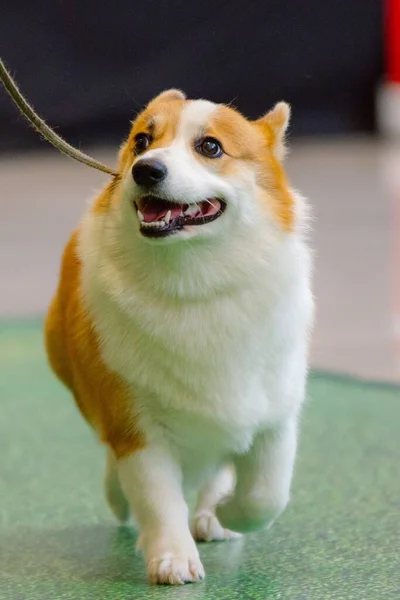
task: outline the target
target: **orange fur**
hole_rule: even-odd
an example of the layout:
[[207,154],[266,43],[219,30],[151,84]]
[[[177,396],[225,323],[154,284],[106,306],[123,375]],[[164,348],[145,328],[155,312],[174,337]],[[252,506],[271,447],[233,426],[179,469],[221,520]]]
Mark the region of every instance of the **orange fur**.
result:
[[248,121],[239,113],[232,108],[223,106],[219,107],[209,129],[205,134],[215,137],[221,141],[226,153],[219,161],[215,161],[215,168],[225,175],[229,174],[240,167],[240,161],[250,162],[257,166],[257,177],[259,185],[263,188],[262,201],[268,203],[281,224],[286,231],[292,231],[294,224],[294,200],[290,191],[283,167],[275,152],[275,145],[281,143],[287,123],[284,117],[288,118],[281,105],[277,105],[278,109],[274,109],[264,117],[254,123]]
[[165,94],[161,94],[151,102],[150,102],[146,109],[140,114],[134,122],[127,141],[122,145],[120,156],[120,168],[122,172],[131,164],[134,156],[134,145],[136,135],[140,133],[150,133],[153,138],[151,149],[168,146],[173,140],[176,134],[182,110],[185,103],[184,99],[174,95],[170,96]]
[[[123,382],[107,368],[100,355],[98,340],[80,294],[81,265],[77,252],[77,243],[78,233],[74,232],[64,252],[59,286],[48,313],[45,326],[46,347],[50,363],[55,373],[73,394],[82,414],[93,428],[97,431],[102,441],[109,445],[118,459],[131,454],[145,445],[144,435],[137,429],[133,407],[134,403],[129,391]],[[107,194],[101,194],[96,206],[104,204]]]
[[285,136],[290,118],[290,106],[284,102],[280,102],[275,105],[275,107],[260,119],[256,123],[263,129],[269,140],[269,143],[275,156],[279,159],[283,159],[285,154]]
[[105,188],[99,195],[96,200],[91,209],[95,214],[106,214],[109,210],[111,202],[114,197],[114,191],[119,184],[120,178],[115,178],[107,184]]
[[206,134],[215,137],[221,141],[227,155],[225,159],[251,160],[255,160],[259,152],[262,151],[265,144],[263,139],[248,120],[239,113],[233,108],[222,105],[218,107],[210,123],[210,127],[207,129]]

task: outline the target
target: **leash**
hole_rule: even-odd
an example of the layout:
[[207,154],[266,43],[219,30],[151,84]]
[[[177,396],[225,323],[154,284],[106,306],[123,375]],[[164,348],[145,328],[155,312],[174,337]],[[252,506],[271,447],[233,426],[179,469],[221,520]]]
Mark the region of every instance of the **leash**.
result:
[[15,81],[7,69],[2,59],[0,57],[0,79],[11,98],[21,113],[27,120],[32,127],[48,142],[61,152],[71,158],[114,177],[118,177],[119,173],[104,164],[73,147],[60,136],[39,116],[21,93]]

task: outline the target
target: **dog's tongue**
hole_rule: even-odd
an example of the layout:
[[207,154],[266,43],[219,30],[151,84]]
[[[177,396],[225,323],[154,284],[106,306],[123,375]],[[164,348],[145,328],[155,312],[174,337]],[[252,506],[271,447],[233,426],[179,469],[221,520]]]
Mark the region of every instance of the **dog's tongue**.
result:
[[183,204],[177,204],[166,201],[160,198],[143,198],[138,203],[138,207],[144,218],[144,221],[149,223],[163,220],[168,212],[171,211],[171,220],[175,219],[181,215],[185,208]]

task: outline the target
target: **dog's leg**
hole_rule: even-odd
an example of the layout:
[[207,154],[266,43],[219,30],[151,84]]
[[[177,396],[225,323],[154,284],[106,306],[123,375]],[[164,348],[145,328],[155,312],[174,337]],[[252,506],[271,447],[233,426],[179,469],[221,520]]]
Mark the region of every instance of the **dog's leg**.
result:
[[189,528],[188,508],[183,495],[181,469],[166,447],[149,447],[119,461],[118,467],[121,483],[132,509],[134,515],[140,528],[139,547],[143,548],[146,560],[148,577],[151,583],[164,584],[179,584],[198,581],[204,577],[204,572],[197,549]]
[[232,465],[221,468],[217,473],[205,486],[199,493],[198,500],[193,520],[193,532],[194,538],[198,541],[219,541],[241,537],[240,534],[229,530],[222,527],[217,518],[215,512],[217,505],[233,493],[235,478],[234,467]]
[[297,423],[294,417],[278,429],[273,431],[265,431],[257,436],[251,449],[247,454],[236,457],[235,462],[237,478],[237,482],[234,496],[227,503],[217,507],[217,515],[224,527],[243,532],[256,530],[270,526],[284,509],[288,503],[296,449],[297,431]]
[[130,514],[130,509],[129,504],[123,491],[120,482],[117,467],[117,463],[110,449],[107,449],[105,480],[105,492],[108,503],[112,511],[118,520],[122,523],[126,522],[129,518]]

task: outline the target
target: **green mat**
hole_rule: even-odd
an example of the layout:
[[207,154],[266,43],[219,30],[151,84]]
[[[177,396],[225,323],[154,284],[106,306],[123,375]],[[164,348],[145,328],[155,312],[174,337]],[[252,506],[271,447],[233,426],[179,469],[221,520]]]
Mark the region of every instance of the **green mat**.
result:
[[400,391],[395,387],[365,384],[350,380],[321,375],[311,376],[308,404],[303,414],[302,434],[291,505],[269,532],[249,535],[241,541],[200,545],[200,552],[207,574],[205,582],[178,588],[150,587],[146,584],[143,560],[135,551],[135,533],[129,528],[117,528],[106,506],[102,492],[103,453],[66,393],[49,372],[43,353],[40,323],[0,324],[0,600],[6,600],[107,600],[157,598],[291,600],[394,600],[400,598]]

